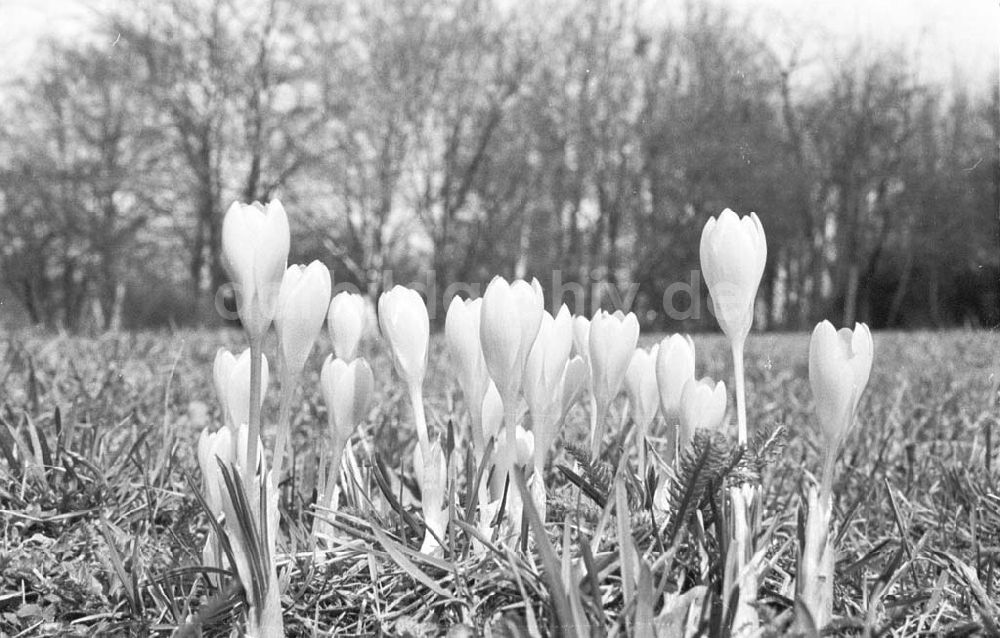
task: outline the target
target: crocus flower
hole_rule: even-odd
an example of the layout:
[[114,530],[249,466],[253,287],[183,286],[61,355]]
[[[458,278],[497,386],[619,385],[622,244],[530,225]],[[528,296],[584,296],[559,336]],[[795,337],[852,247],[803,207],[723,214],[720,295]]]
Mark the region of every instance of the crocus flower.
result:
[[596,418],[592,417],[591,448],[592,455],[596,457],[600,450],[604,432],[604,422],[610,405],[621,390],[627,369],[638,340],[639,328],[636,316],[632,313],[625,315],[619,311],[613,314],[600,310],[591,320],[589,334],[589,353],[591,372],[591,382],[596,410]]
[[687,335],[675,334],[663,339],[659,345],[655,362],[656,372],[656,379],[659,390],[659,397],[661,409],[665,417],[675,422],[679,417],[682,390],[687,381],[695,379],[695,348],[693,340]]
[[483,399],[491,382],[480,343],[480,318],[482,298],[464,301],[457,296],[452,298],[447,313],[445,323],[445,338],[451,362],[455,369],[457,379],[461,388],[466,405],[470,413],[473,444],[476,449],[481,451],[485,443],[482,429],[483,416],[482,411]]
[[202,476],[204,497],[213,515],[218,519],[223,513],[223,495],[226,489],[217,461],[221,460],[228,464],[232,464],[233,460],[232,456],[233,452],[232,431],[228,426],[224,426],[211,434],[206,428],[200,433],[197,448],[197,456]]
[[[228,350],[221,348],[217,351],[213,373],[216,389],[220,396],[220,402],[223,407],[227,424],[234,429],[240,425],[249,422],[250,382],[251,353],[249,349],[245,349],[238,357],[233,356]],[[262,361],[261,378],[261,405],[269,382],[269,365],[265,356]]]
[[727,401],[727,390],[724,382],[720,381],[716,384],[711,378],[705,377],[697,381],[690,379],[684,385],[681,398],[680,427],[678,434],[678,452],[683,451],[691,441],[695,431],[699,429],[718,431],[722,427],[726,413]]
[[222,412],[224,423],[230,427],[234,427],[230,420],[228,401],[228,389],[230,376],[236,364],[236,358],[227,348],[219,348],[216,352],[213,367],[213,382]]
[[481,346],[488,371],[506,405],[513,402],[521,390],[525,364],[541,324],[543,312],[543,293],[537,280],[533,279],[530,284],[520,279],[510,283],[498,276],[491,281],[484,294],[481,310],[480,331]]
[[484,395],[481,408],[482,414],[482,432],[484,447],[492,438],[496,437],[502,427],[504,414],[504,408],[502,399],[495,385],[491,380]]
[[261,341],[276,313],[280,287],[286,268],[290,239],[290,232],[286,213],[279,200],[271,200],[266,208],[258,203],[247,205],[235,201],[225,215],[222,228],[222,250],[223,264],[235,285],[237,296],[237,312],[252,343]]
[[657,343],[648,351],[638,347],[634,352],[625,375],[625,386],[632,412],[632,416],[636,426],[636,443],[639,453],[639,466],[643,476],[645,476],[645,467],[646,439],[649,429],[659,410],[659,392],[656,371],[656,360],[659,347]]
[[321,503],[324,507],[329,507],[339,470],[343,451],[356,427],[366,416],[371,403],[374,382],[371,369],[365,359],[357,358],[348,363],[329,355],[322,366],[320,378],[320,385],[328,413],[328,424],[330,433],[331,449],[327,459],[329,474],[326,481],[326,486]]
[[742,343],[749,332],[753,318],[753,308],[758,286],[764,270],[767,252],[765,234],[759,219],[754,213],[741,218],[727,207],[717,218],[710,218],[703,229],[700,245],[700,258],[703,274],[712,299],[712,305],[716,319],[730,341]]
[[829,321],[823,321],[816,326],[811,336],[809,358],[809,378],[816,404],[816,412],[829,446],[834,447],[846,434],[852,423],[860,397],[867,384],[873,360],[873,341],[867,325],[857,322],[853,331],[847,328],[837,331]]
[[[357,358],[348,363],[329,354],[322,367],[320,378],[321,391],[328,411],[328,420],[332,438],[335,442],[346,443],[359,423],[363,421],[371,404],[374,384],[372,370],[365,359]],[[330,459],[335,467],[339,464],[339,458]],[[338,447],[343,450],[343,444]]]
[[327,322],[335,355],[342,360],[348,362],[356,358],[360,342],[365,331],[366,317],[368,312],[365,299],[362,295],[345,291],[336,294],[330,302]]
[[319,261],[314,261],[307,266],[292,265],[285,272],[280,289],[275,324],[280,346],[283,379],[284,383],[292,384],[304,367],[309,354],[322,328],[331,294],[331,280],[328,268]]
[[378,304],[378,315],[380,327],[383,335],[389,343],[395,367],[398,373],[409,386],[422,386],[426,370],[428,352],[429,330],[429,319],[425,303],[417,291],[398,285],[380,296]]
[[558,419],[562,408],[558,403],[559,385],[561,384],[572,345],[572,317],[564,304],[554,319],[548,312],[544,312],[537,337],[531,349],[526,363],[523,384],[524,395],[536,429]]
[[533,417],[532,432],[534,436],[534,467],[538,473],[543,469],[549,452],[553,450],[560,430],[570,409],[577,402],[589,383],[589,371],[582,357],[576,355],[566,363],[552,394],[550,402],[545,410],[545,418],[537,419]]
[[383,336],[388,340],[397,373],[404,379],[413,409],[418,440],[424,452],[428,453],[429,437],[423,405],[422,388],[427,365],[429,334],[429,319],[426,306],[417,291],[397,285],[380,296],[378,304],[378,317]]

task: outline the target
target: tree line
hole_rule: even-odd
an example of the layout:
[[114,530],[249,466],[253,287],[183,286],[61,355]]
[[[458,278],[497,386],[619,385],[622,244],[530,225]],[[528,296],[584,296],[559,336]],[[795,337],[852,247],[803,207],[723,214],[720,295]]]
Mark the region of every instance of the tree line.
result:
[[996,79],[955,80],[949,87],[922,82],[910,59],[896,51],[859,44],[844,57],[819,57],[805,46],[813,34],[795,34],[780,48],[722,2],[690,2],[667,15],[643,0],[511,2],[496,0],[166,0],[143,0],[103,14],[89,38],[48,43],[32,72],[0,89],[0,293],[32,323],[73,331],[221,322],[216,307],[225,279],[220,259],[221,219],[230,202],[282,198],[292,222],[296,261],[322,259],[342,281],[374,296],[390,273],[395,283],[421,281],[440,293],[455,281],[486,283],[493,275],[538,276],[548,288],[555,270],[586,308],[615,301],[600,290],[630,290],[642,321],[654,328],[694,330],[712,323],[705,313],[664,313],[664,292],[679,281],[699,292],[698,242],[703,222],[726,207],[759,213],[772,248],[759,295],[760,326],[800,330],[824,316],[886,328],[1000,324],[999,103]]

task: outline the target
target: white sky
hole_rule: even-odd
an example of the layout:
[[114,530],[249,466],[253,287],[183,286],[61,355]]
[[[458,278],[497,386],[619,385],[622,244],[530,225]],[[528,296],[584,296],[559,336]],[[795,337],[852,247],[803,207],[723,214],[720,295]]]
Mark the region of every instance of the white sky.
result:
[[[751,12],[758,31],[778,44],[796,39],[803,41],[806,52],[812,50],[820,57],[834,62],[837,51],[846,56],[849,43],[860,37],[876,49],[885,45],[900,46],[916,62],[922,79],[947,83],[956,73],[975,88],[985,88],[990,77],[996,78],[1000,51],[1000,4],[995,0],[724,0],[723,4],[732,6],[734,11]],[[123,0],[0,0],[0,83],[30,66],[36,43],[44,36],[107,38],[112,43],[116,34],[94,33],[94,17],[98,9]],[[673,3],[676,8],[688,0],[650,0]]]

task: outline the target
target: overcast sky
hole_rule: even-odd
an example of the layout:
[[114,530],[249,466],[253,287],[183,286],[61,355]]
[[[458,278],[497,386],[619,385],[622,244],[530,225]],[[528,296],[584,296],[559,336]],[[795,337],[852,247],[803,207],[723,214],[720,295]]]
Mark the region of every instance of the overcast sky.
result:
[[[720,4],[731,4],[736,11],[753,13],[759,31],[776,40],[803,39],[807,50],[813,48],[818,57],[834,62],[837,50],[846,55],[849,44],[860,38],[874,47],[899,46],[916,63],[923,80],[947,81],[957,72],[978,88],[985,88],[990,77],[996,78],[1000,55],[1000,4],[995,0],[724,0]],[[0,0],[0,80],[30,67],[36,44],[43,36],[67,38],[90,37],[108,40],[110,46],[117,34],[98,34],[93,27],[96,8],[111,6],[117,0]],[[681,5],[683,0],[660,0],[670,2]]]

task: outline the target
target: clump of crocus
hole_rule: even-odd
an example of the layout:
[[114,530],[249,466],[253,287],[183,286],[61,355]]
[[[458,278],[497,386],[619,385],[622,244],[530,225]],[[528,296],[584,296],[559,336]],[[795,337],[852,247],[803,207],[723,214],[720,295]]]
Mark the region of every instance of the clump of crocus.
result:
[[322,328],[331,294],[331,280],[329,270],[320,261],[314,261],[307,266],[293,265],[286,270],[279,294],[275,325],[279,343],[279,368],[281,376],[281,392],[279,406],[279,417],[274,452],[273,470],[277,481],[281,482],[282,470],[289,433],[292,402],[295,390],[309,355]]
[[[256,458],[260,430],[260,384],[256,383],[260,376],[263,342],[276,313],[281,284],[285,274],[290,241],[290,234],[286,212],[278,200],[273,200],[265,207],[258,203],[247,205],[235,202],[226,213],[222,229],[222,251],[223,263],[234,284],[237,301],[237,311],[249,340],[251,365],[251,396],[248,421],[249,429],[247,458]],[[257,468],[248,468],[248,475],[244,477],[249,494],[256,492],[252,484]]]
[[599,456],[603,439],[607,416],[612,403],[621,391],[629,364],[637,344],[639,332],[638,321],[634,313],[623,314],[619,311],[613,314],[600,309],[591,320],[588,338],[589,357],[591,372],[591,389],[594,401],[595,412],[591,415],[591,455],[595,458]]
[[486,288],[481,309],[480,338],[483,354],[490,377],[495,384],[504,408],[505,438],[498,442],[493,490],[501,489],[510,470],[514,465],[515,434],[526,362],[539,330],[542,320],[544,299],[540,284],[534,278],[531,283],[521,280],[509,283],[502,277],[495,277]]
[[831,531],[833,469],[839,449],[853,424],[859,400],[868,382],[873,359],[873,340],[866,324],[857,323],[853,331],[847,328],[837,331],[829,321],[823,321],[813,330],[809,354],[809,379],[815,401],[815,407],[823,438],[823,472],[819,486],[812,485],[808,488],[805,517],[800,515],[799,535],[800,551],[796,581],[797,613],[796,622],[798,630],[809,633],[823,628],[832,617],[835,552]]
[[358,352],[362,338],[365,333],[367,310],[365,298],[360,294],[347,291],[341,291],[330,300],[327,322],[335,356],[344,361],[349,362],[358,356]]

